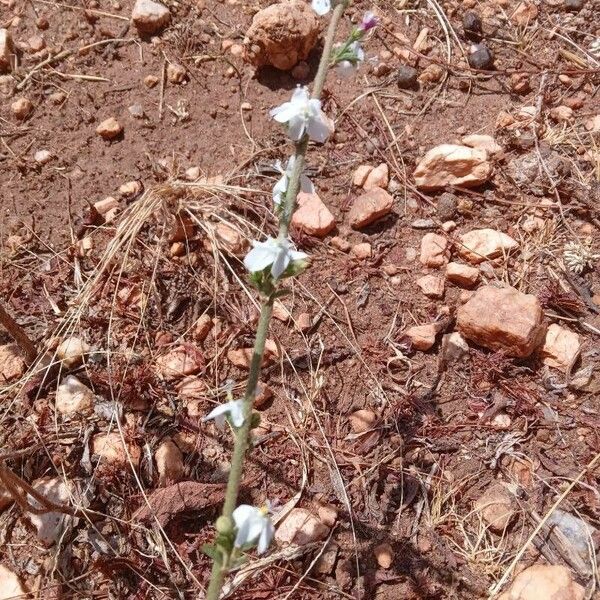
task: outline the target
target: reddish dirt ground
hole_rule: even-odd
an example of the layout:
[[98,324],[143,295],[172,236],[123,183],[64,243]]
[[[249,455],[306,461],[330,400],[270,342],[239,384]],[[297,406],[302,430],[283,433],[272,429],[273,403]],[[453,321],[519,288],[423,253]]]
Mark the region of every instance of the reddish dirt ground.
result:
[[[567,242],[589,240],[593,253],[599,253],[600,139],[586,124],[600,112],[599,62],[588,49],[600,33],[598,1],[585,0],[579,10],[567,10],[561,1],[543,3],[530,23],[516,26],[509,18],[519,3],[509,0],[368,3],[360,0],[347,13],[355,23],[366,9],[375,9],[384,21],[365,44],[367,59],[354,78],[342,80],[330,73],[323,104],[337,125],[333,139],[308,151],[308,171],[338,228],[322,240],[292,230],[297,246],[311,255],[311,267],[293,285],[284,303],[294,318],[274,321],[271,333],[279,352],[260,379],[274,394],[259,410],[262,418],[241,496],[248,502],[292,503],[315,511],[325,503],[338,512],[324,561],[313,566],[322,542],[293,556],[275,555],[255,575],[236,583],[231,598],[407,598],[486,598],[552,505],[567,490],[560,508],[600,527],[597,458],[599,423],[600,261],[594,260],[579,277],[564,267],[563,250]],[[291,145],[267,112],[289,98],[291,89],[314,78],[320,47],[309,57],[310,75],[304,82],[269,67],[257,72],[227,47],[241,43],[255,13],[269,2],[169,1],[172,23],[157,38],[141,38],[130,22],[131,0],[48,1],[0,0],[0,27],[10,28],[20,63],[0,88],[0,293],[4,304],[38,346],[53,351],[68,334],[84,338],[92,350],[85,364],[71,370],[97,394],[93,413],[66,418],[55,410],[56,388],[64,373],[34,369],[0,387],[3,450],[28,450],[5,463],[27,482],[54,476],[71,481],[91,512],[49,549],[44,547],[18,504],[7,505],[0,515],[0,559],[40,598],[198,598],[209,576],[210,561],[200,549],[211,540],[228,466],[231,439],[200,419],[232,387],[237,395],[248,373],[227,360],[228,350],[252,346],[256,316],[255,294],[245,282],[241,248],[232,248],[213,234],[217,223],[228,223],[250,240],[276,230],[270,203],[274,161],[288,157]],[[485,226],[504,231],[520,242],[519,252],[481,267],[483,282],[504,283],[541,298],[547,319],[580,334],[581,354],[570,375],[546,367],[538,356],[514,360],[475,346],[457,363],[445,364],[440,337],[426,353],[413,349],[403,332],[412,325],[437,322],[442,332],[451,332],[466,290],[447,283],[443,299],[427,299],[414,282],[426,272],[418,258],[422,236],[452,219],[457,226],[445,235],[454,244],[460,235]],[[414,188],[413,169],[426,150],[473,133],[491,134],[503,147],[490,182],[473,190],[451,189],[425,194]],[[178,507],[172,497],[161,527],[139,513],[162,487],[152,456],[167,436],[173,439],[184,455],[185,480],[197,482],[196,499]],[[390,170],[394,212],[359,232],[349,228],[347,213],[359,191],[351,183],[357,165],[386,162]],[[529,543],[517,568],[542,561],[569,566],[575,579],[597,598],[595,570],[547,534]],[[501,536],[487,529],[472,504],[498,480],[511,485],[516,495],[513,521]],[[482,16],[485,38],[495,57],[495,71],[478,72],[468,67],[462,19],[468,9]],[[99,464],[89,447],[93,435],[114,431],[142,450],[138,467]],[[163,377],[159,358],[181,347],[194,363],[193,394],[181,389],[181,378]],[[421,76],[430,65],[443,66],[435,81],[423,81],[414,89],[399,89],[397,73],[402,61],[411,63]],[[536,152],[557,168],[520,181],[514,160]],[[372,257],[360,261],[331,241],[335,237],[372,246]],[[353,432],[348,416],[360,409],[370,409],[377,419],[368,432]],[[120,121],[124,132],[111,142],[100,138],[95,128],[110,116]],[[34,106],[28,119],[16,120],[10,104],[25,96]],[[169,62],[185,66],[185,82],[173,85],[163,77]],[[92,205],[111,196],[117,208],[106,221]],[[391,567],[380,566],[373,551],[381,544],[391,545]],[[565,104],[575,109],[569,121],[552,120],[551,109]],[[536,123],[519,120],[518,112],[529,105],[542,109]],[[202,341],[194,325],[206,313],[214,322]],[[190,182],[185,172],[193,167],[213,182]],[[142,184],[135,194],[123,194],[118,187],[133,180]],[[418,52],[408,50],[425,28],[429,31]],[[312,326],[301,333],[296,321],[305,312]],[[40,149],[52,153],[45,165],[33,159]],[[439,204],[443,193],[454,194],[450,210]],[[528,82],[527,90],[514,91],[518,78]],[[31,50],[40,35],[46,48]]]

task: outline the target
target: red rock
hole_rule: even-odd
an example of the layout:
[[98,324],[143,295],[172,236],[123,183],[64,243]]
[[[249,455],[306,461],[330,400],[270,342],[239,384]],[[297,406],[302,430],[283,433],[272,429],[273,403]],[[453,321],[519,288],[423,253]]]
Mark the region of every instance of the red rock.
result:
[[442,189],[448,186],[474,187],[483,184],[491,177],[493,170],[492,164],[488,160],[488,155],[486,151],[480,149],[450,144],[443,144],[428,151],[418,164],[414,172],[415,183],[419,189],[428,190]]
[[370,243],[366,242],[361,242],[363,243],[356,244],[351,248],[350,253],[353,257],[359,260],[366,260],[372,256],[372,247]]
[[139,32],[150,34],[155,34],[168,24],[170,20],[170,10],[165,6],[152,0],[136,0],[132,13],[132,20]]
[[467,302],[457,310],[457,328],[465,338],[489,349],[502,351],[510,356],[521,357],[530,356],[542,341],[545,331],[542,308],[536,296],[524,294],[511,287],[500,288],[485,286],[476,291]]
[[387,163],[383,163],[371,170],[367,175],[362,187],[366,191],[370,191],[375,188],[387,189],[389,181],[389,169]]
[[9,31],[5,28],[0,28],[0,73],[4,73],[11,70],[11,62],[14,52],[12,39]]
[[30,597],[17,574],[4,565],[0,563],[0,600],[5,600],[14,599],[12,600],[25,599]]
[[426,325],[415,326],[411,327],[404,332],[404,334],[410,341],[413,348],[422,351],[428,351],[435,343],[436,335],[438,330],[435,324],[424,324]]
[[363,187],[364,184],[369,174],[373,171],[374,167],[370,165],[361,165],[357,167],[354,173],[352,184],[358,187]]
[[322,238],[326,236],[335,226],[335,219],[333,215],[317,194],[312,194],[300,192],[297,199],[298,207],[294,213],[292,219],[292,224],[298,228],[306,234]]
[[518,242],[508,235],[500,231],[487,228],[483,229],[473,230],[461,236],[461,243],[457,245],[458,253],[464,258],[473,264],[477,264],[489,259],[495,258],[509,254],[509,252],[518,247]]
[[462,287],[470,287],[476,284],[480,275],[479,269],[470,266],[455,262],[450,262],[446,267],[446,278],[451,282]]
[[378,545],[374,549],[374,554],[376,559],[379,566],[385,569],[389,569],[393,563],[394,554],[393,550],[390,544],[383,543]]
[[377,421],[377,417],[373,411],[366,409],[360,409],[350,415],[349,419],[352,430],[356,433],[363,433],[373,428]]
[[100,458],[101,461],[112,465],[123,467],[129,465],[129,457],[134,466],[138,467],[141,456],[141,450],[134,442],[126,441],[127,449],[123,444],[123,440],[117,431],[112,433],[100,433],[95,435],[92,439],[92,453]]
[[584,588],[575,581],[567,568],[561,565],[534,565],[522,571],[515,577],[507,591],[498,596],[496,600],[582,600],[586,597]]
[[352,228],[356,229],[360,229],[369,225],[391,212],[394,204],[393,197],[384,190],[379,188],[375,188],[356,198],[349,212],[349,221]]
[[189,345],[178,347],[166,354],[157,358],[156,364],[159,374],[165,379],[175,379],[198,373],[204,365],[204,361],[203,356],[200,350]]
[[313,542],[323,540],[329,534],[329,528],[318,519],[318,517],[307,510],[302,508],[294,508],[290,512],[279,526],[275,534],[275,541],[280,545],[294,545],[303,546]]
[[26,365],[21,355],[17,344],[12,343],[0,346],[0,373],[1,383],[9,382],[20,378],[25,373]]
[[573,364],[580,352],[580,336],[576,333],[571,331],[556,324],[551,324],[548,328],[543,346],[540,352],[544,364],[561,370],[566,372]]
[[157,449],[154,456],[159,476],[158,486],[163,487],[171,483],[175,483],[181,480],[184,475],[184,471],[183,456],[180,450],[170,438],[165,438],[161,443]]
[[440,267],[447,263],[448,257],[448,250],[447,252],[448,243],[447,239],[443,236],[433,233],[427,233],[423,238],[421,244],[420,262],[425,266],[433,268]]
[[96,129],[96,133],[101,137],[106,140],[110,140],[114,139],[120,135],[123,131],[123,127],[119,123],[114,117],[110,117],[99,124]]
[[493,532],[501,533],[505,530],[514,516],[515,512],[515,503],[514,496],[508,491],[504,485],[497,483],[488,488],[476,501],[474,505],[474,510],[480,514],[483,520]]
[[536,19],[539,13],[539,10],[533,2],[523,1],[516,8],[510,17],[510,19],[515,25],[524,26],[529,24]]
[[416,283],[426,297],[437,299],[442,298],[444,294],[444,279],[434,275],[425,275],[417,280]]

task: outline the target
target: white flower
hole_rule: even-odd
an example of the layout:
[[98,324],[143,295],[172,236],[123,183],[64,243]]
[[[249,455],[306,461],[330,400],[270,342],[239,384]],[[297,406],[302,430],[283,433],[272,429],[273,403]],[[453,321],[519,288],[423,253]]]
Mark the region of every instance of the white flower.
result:
[[311,4],[313,9],[318,15],[322,16],[328,13],[331,9],[331,0],[312,0]]
[[277,122],[287,124],[288,128],[288,132],[292,140],[299,141],[307,132],[311,140],[323,143],[329,135],[330,131],[326,115],[322,112],[320,100],[310,98],[307,87],[297,87],[293,94],[291,101],[285,103],[271,110],[270,114]]
[[244,401],[240,399],[241,400],[231,401],[216,407],[207,415],[203,419],[203,421],[214,419],[218,428],[223,429],[226,415],[228,415],[233,425],[238,428],[242,426],[244,422]]
[[249,505],[241,505],[233,511],[232,515],[237,531],[235,541],[235,547],[242,548],[249,545],[257,545],[257,550],[258,554],[264,553],[267,549],[274,535],[274,527],[269,517],[267,508],[259,509]]
[[[286,168],[284,170],[280,161],[275,162],[275,166],[282,176],[275,185],[273,189],[273,201],[275,205],[280,206],[284,199],[295,164],[295,156],[292,156],[288,161]],[[302,192],[309,193],[314,193],[314,186],[310,180],[306,175],[302,174],[300,176],[300,186]]]
[[286,270],[291,262],[305,260],[309,255],[295,250],[289,240],[280,240],[269,237],[265,242],[252,241],[253,248],[247,255],[244,260],[244,264],[248,271],[252,273],[259,272],[271,266],[271,274],[274,279],[278,279]]
[[336,69],[339,75],[343,77],[347,77],[353,74],[358,67],[360,62],[364,62],[364,52],[357,40],[348,46],[347,52],[351,53],[355,57],[353,61],[349,60],[342,60],[336,65]]

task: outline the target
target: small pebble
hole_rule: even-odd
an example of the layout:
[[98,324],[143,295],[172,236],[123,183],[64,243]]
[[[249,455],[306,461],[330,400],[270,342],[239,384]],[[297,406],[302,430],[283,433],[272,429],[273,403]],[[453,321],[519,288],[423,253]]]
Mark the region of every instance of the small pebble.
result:
[[472,68],[482,70],[490,70],[493,68],[494,56],[491,50],[484,44],[479,44],[472,46],[472,50],[468,57],[469,64]]
[[416,69],[408,65],[401,65],[398,69],[396,73],[396,77],[397,83],[399,88],[404,89],[414,89],[417,85],[417,81],[418,73]]
[[482,23],[481,19],[477,13],[473,11],[467,11],[463,16],[462,22],[464,34],[467,39],[478,41],[482,38]]
[[47,150],[40,150],[35,153],[34,158],[35,162],[39,164],[45,164],[50,161],[52,157],[51,153]]
[[29,99],[25,98],[20,98],[11,104],[11,110],[13,114],[17,119],[22,120],[26,119],[33,111],[33,105]]

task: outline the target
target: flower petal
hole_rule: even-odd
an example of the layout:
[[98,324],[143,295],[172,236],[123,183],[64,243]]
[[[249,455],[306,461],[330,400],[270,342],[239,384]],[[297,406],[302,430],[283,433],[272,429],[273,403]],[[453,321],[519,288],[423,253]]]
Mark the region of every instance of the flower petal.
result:
[[293,116],[298,114],[298,107],[292,102],[286,102],[281,105],[271,110],[269,114],[275,120],[280,123],[287,123]]
[[257,550],[258,554],[263,554],[268,548],[274,535],[275,529],[272,523],[268,517],[264,517],[265,521],[258,541]]
[[277,256],[276,251],[262,244],[256,246],[248,253],[244,259],[244,265],[248,271],[252,273],[261,271],[263,270],[273,263]]
[[290,262],[290,258],[289,251],[283,248],[281,248],[275,260],[272,265],[271,269],[271,273],[274,279],[278,279],[286,270]]
[[232,424],[236,427],[241,427],[244,423],[244,400],[238,400],[228,403],[230,407],[229,413]]
[[290,137],[293,141],[297,141],[301,139],[304,134],[306,127],[307,122],[305,117],[302,115],[294,115],[288,122],[288,133]]
[[306,104],[309,100],[310,97],[307,86],[297,86],[294,91],[292,95],[291,104],[295,104],[298,110],[304,109],[304,104]]
[[300,176],[300,183],[301,191],[305,193],[311,194],[315,193],[315,188],[312,182],[306,175],[302,174]]
[[324,119],[324,115],[319,116],[308,119],[307,129],[309,137],[314,141],[322,143],[326,141],[330,134],[330,130],[328,124]]

